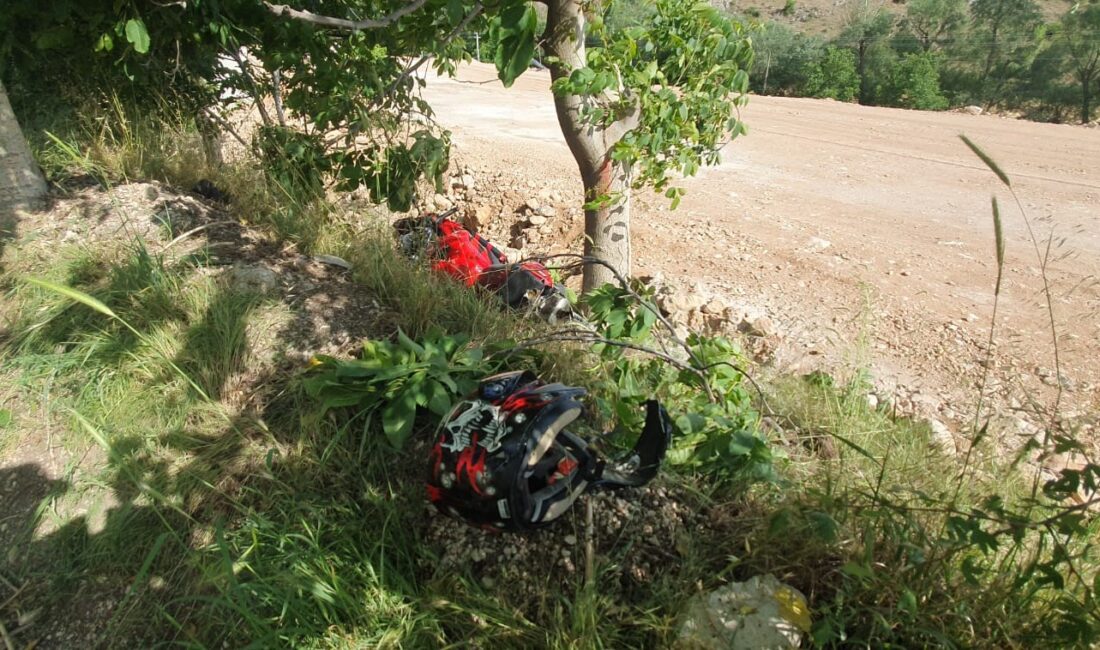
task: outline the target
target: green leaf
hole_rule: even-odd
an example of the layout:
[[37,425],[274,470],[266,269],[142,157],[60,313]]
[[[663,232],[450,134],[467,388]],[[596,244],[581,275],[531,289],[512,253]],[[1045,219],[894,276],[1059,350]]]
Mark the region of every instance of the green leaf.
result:
[[141,54],[147,53],[150,46],[150,38],[145,25],[141,19],[129,19],[125,25],[125,32],[127,40],[133,47],[135,51]]
[[916,596],[910,589],[905,588],[899,598],[898,605],[900,609],[912,615],[917,614],[918,605]]
[[98,38],[94,47],[94,51],[99,52],[109,52],[113,50],[114,44],[112,37],[109,34],[105,33]]
[[429,381],[426,390],[429,396],[427,403],[427,408],[434,414],[441,417],[446,415],[450,408],[452,403],[451,396],[440,382],[436,381]]
[[12,412],[8,409],[0,409],[0,428],[5,428],[10,425],[13,420]]
[[413,352],[421,357],[425,356],[425,348],[411,339],[399,328],[397,334],[398,341],[402,347]]
[[462,0],[448,0],[446,11],[448,19],[451,24],[457,24],[461,21],[463,13]]
[[415,396],[409,391],[404,391],[384,407],[382,411],[383,425],[383,430],[389,441],[394,447],[400,449],[411,433],[416,413],[416,407]]
[[496,51],[495,62],[499,77],[505,87],[510,87],[514,82],[529,66],[534,56],[535,44],[535,30],[537,26],[537,17],[532,6],[521,4],[506,9],[501,15],[501,38]]
[[817,511],[811,511],[806,513],[806,517],[812,530],[818,537],[827,542],[832,542],[836,540],[839,526],[835,519],[831,517],[828,513]]
[[847,575],[858,578],[865,578],[870,579],[873,575],[873,571],[869,566],[855,562],[847,562],[841,567],[841,571]]

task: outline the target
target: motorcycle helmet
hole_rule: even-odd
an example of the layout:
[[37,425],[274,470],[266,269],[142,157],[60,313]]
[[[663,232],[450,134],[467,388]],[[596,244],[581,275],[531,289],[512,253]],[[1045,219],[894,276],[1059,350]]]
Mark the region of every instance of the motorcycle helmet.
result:
[[427,492],[430,501],[444,513],[482,527],[505,530],[523,530],[543,526],[563,515],[580,495],[593,488],[639,486],[654,478],[669,444],[671,428],[666,411],[655,401],[646,402],[647,416],[643,432],[629,455],[611,464],[591,449],[586,441],[566,428],[581,415],[584,389],[540,381],[534,373],[520,370],[485,378],[474,395],[456,405],[442,423],[431,453]]

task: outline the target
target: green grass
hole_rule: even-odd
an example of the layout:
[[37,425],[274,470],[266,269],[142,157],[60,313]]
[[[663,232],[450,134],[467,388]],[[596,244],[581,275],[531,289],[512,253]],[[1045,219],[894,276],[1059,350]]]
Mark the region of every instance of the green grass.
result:
[[[847,385],[780,377],[766,389],[783,434],[770,442],[786,451],[776,484],[715,483],[704,475],[667,471],[662,477],[707,524],[678,542],[675,555],[643,588],[623,589],[617,579],[643,533],[632,530],[595,562],[596,581],[559,580],[550,565],[526,567],[543,592],[532,602],[507,582],[488,586],[472,571],[443,570],[426,538],[421,453],[391,450],[377,424],[321,412],[301,386],[301,368],[280,360],[285,337],[255,335],[262,325],[289,319],[289,307],[278,299],[234,291],[189,260],[157,255],[147,243],[86,241],[29,255],[16,242],[5,247],[0,287],[0,406],[14,416],[0,431],[0,456],[23,444],[43,446],[42,422],[68,459],[61,482],[51,483],[15,536],[16,557],[0,558],[4,575],[29,586],[17,606],[84,615],[86,603],[110,598],[106,637],[152,647],[424,647],[602,648],[670,646],[676,638],[679,611],[694,593],[768,571],[807,594],[814,620],[813,640],[822,646],[996,648],[1074,645],[1065,614],[1098,615],[1080,586],[1095,577],[1098,563],[1089,542],[1100,534],[1095,517],[1063,539],[1081,574],[1060,590],[1036,567],[1057,553],[1049,537],[1025,531],[1020,541],[978,550],[985,528],[973,528],[974,507],[997,515],[989,496],[998,495],[1008,512],[1036,520],[1057,512],[1056,500],[1029,501],[1029,483],[1016,467],[979,452],[960,481],[958,465],[931,446],[924,426],[865,407],[866,377],[858,371]],[[490,346],[521,338],[539,327],[501,311],[491,302],[397,256],[382,221],[317,203],[288,202],[252,167],[210,169],[194,155],[201,143],[186,127],[156,139],[134,127],[128,136],[102,140],[87,156],[109,180],[158,178],[180,183],[202,176],[217,178],[234,195],[233,213],[304,252],[338,254],[354,264],[353,278],[379,304],[374,337],[390,337],[399,328],[416,338],[434,328]],[[591,357],[575,349],[547,349],[529,359],[541,374],[569,383],[602,383]],[[28,281],[32,277],[75,288],[94,298],[116,318]],[[230,389],[241,376],[256,390],[243,397]],[[95,513],[96,504],[111,504],[103,517]],[[426,420],[414,436],[430,435]],[[870,361],[857,350],[857,366]]]

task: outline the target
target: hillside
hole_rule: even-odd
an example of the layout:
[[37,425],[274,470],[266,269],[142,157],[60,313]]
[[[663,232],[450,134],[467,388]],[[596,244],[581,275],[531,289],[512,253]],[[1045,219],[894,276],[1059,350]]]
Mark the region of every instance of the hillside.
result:
[[[829,39],[838,36],[850,12],[859,0],[796,0],[793,9],[784,12],[788,0],[714,0],[712,4],[738,15],[761,21],[775,22],[787,25],[796,31]],[[1071,4],[1065,0],[1036,0],[1046,20],[1055,20],[1067,10]],[[879,3],[900,19],[904,17],[906,3],[902,1],[884,1]]]

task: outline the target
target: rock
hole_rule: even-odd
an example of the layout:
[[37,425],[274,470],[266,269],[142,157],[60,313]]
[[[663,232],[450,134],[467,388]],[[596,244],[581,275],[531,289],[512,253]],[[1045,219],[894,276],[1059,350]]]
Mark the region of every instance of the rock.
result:
[[684,289],[671,285],[665,285],[659,289],[655,297],[655,301],[659,309],[667,316],[675,315],[686,321],[691,313],[700,309],[704,304],[702,298],[697,291],[691,288]]
[[465,225],[476,231],[484,230],[490,225],[495,215],[494,209],[489,206],[479,206],[471,212],[467,212],[465,216]]
[[696,597],[689,604],[674,647],[707,650],[732,649],[799,648],[804,635],[811,631],[811,618],[805,597],[797,590],[780,582],[772,575],[756,576],[745,582],[732,583]]
[[702,312],[709,315],[721,315],[726,309],[726,304],[717,298],[713,298],[700,308]]
[[349,262],[337,256],[331,255],[319,254],[312,257],[317,262],[331,266],[336,266],[347,270],[351,270],[352,266]]
[[954,438],[950,431],[944,423],[935,418],[928,418],[924,421],[930,430],[931,440],[932,444],[951,454],[957,453],[957,446]]
[[537,213],[542,216],[548,218],[553,218],[557,216],[557,211],[555,207],[547,204],[548,205],[542,205],[538,208]]
[[985,111],[982,107],[975,105],[968,105],[961,110],[967,114],[974,115],[980,115]]
[[822,238],[816,237],[811,237],[808,243],[808,247],[816,251],[823,251],[831,246],[831,242]]
[[452,202],[445,196],[441,194],[435,194],[433,198],[433,204],[437,210],[446,210],[452,208]]
[[229,281],[232,287],[237,291],[262,294],[275,291],[279,285],[279,276],[273,271],[263,266],[236,266],[229,271]]
[[770,319],[764,316],[761,316],[751,320],[747,318],[742,320],[738,326],[738,330],[750,336],[759,337],[767,337],[775,334],[775,329],[774,325]]
[[878,396],[874,393],[868,393],[865,397],[865,402],[868,410],[873,411],[877,409],[879,404],[879,400]]
[[577,542],[577,538],[573,535],[566,535],[563,539],[564,543],[571,546],[575,545]]
[[528,219],[528,223],[532,226],[539,226],[547,223],[547,217],[537,214],[532,214]]
[[461,186],[468,190],[473,190],[475,187],[475,182],[473,176],[469,174],[463,174],[460,180]]
[[525,200],[524,207],[533,212],[537,212],[540,206],[540,204],[537,198],[532,197]]

